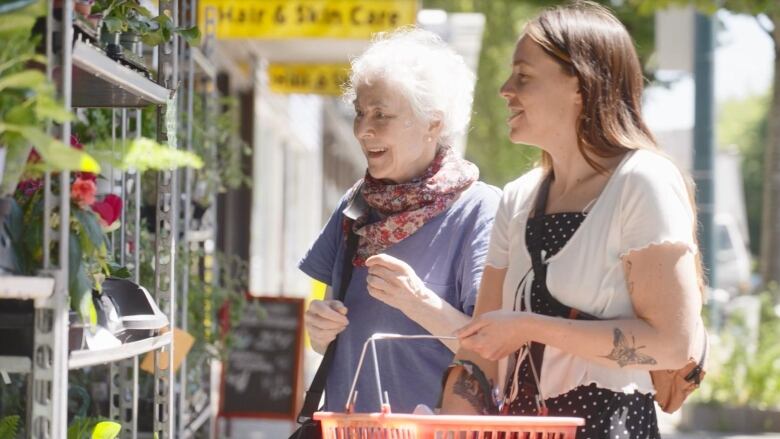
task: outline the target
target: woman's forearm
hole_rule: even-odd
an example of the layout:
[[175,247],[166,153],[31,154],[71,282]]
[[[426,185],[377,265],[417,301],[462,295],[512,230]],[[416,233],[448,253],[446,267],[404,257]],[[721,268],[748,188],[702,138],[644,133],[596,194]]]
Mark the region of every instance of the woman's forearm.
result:
[[[432,291],[428,290],[425,294],[425,298],[415,306],[405,307],[402,312],[433,335],[446,336],[452,336],[455,331],[466,324],[470,321],[471,317],[455,308]],[[452,352],[457,352],[459,345],[458,340],[442,340],[442,343],[446,345]]]
[[527,331],[526,338],[584,358],[607,367],[630,368],[648,370],[681,368],[690,358],[695,358],[697,329],[696,325],[655,327],[640,319],[632,319],[601,321],[587,321],[566,319],[526,313],[522,314],[519,325],[522,331]]

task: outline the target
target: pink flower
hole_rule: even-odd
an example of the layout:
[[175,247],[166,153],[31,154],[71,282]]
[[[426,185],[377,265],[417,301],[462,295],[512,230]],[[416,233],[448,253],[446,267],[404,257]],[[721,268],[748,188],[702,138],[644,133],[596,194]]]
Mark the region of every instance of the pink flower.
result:
[[83,209],[91,205],[95,202],[96,186],[95,182],[91,180],[85,179],[78,177],[71,186],[71,199],[78,204],[79,207]]
[[95,202],[91,205],[91,209],[98,214],[101,226],[105,228],[110,228],[120,217],[122,209],[122,200],[119,196],[112,194],[107,194],[102,201]]

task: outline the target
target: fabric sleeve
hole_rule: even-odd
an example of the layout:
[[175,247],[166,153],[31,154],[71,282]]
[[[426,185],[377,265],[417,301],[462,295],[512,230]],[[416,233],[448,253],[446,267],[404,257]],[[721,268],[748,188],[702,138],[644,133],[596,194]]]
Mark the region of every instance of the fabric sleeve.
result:
[[495,219],[490,233],[489,244],[485,263],[495,268],[501,269],[508,267],[508,260],[510,239],[509,232],[509,223],[513,215],[511,211],[510,195],[512,191],[510,187],[506,186],[496,212]]
[[460,270],[460,277],[458,281],[459,300],[461,311],[469,316],[473,315],[479,288],[487,254],[490,236],[490,231],[493,224],[493,219],[491,218],[486,220],[473,229],[470,237],[466,241],[463,251]]
[[651,245],[666,243],[685,244],[693,253],[697,251],[694,238],[694,213],[683,177],[674,165],[665,163],[665,165],[635,173],[628,178],[623,194],[621,209],[622,230],[619,256],[623,256],[633,251],[643,249]]
[[342,210],[345,204],[345,200],[343,198],[338,208],[333,213],[315,241],[306,254],[299,263],[299,269],[309,276],[332,287],[333,279],[333,272],[336,262],[339,249],[343,239],[343,232],[342,228],[343,218]]

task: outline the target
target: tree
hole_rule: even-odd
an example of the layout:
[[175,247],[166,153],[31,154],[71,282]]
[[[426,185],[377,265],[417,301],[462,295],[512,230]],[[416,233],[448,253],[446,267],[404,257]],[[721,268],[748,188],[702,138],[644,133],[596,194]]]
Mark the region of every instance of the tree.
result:
[[[475,95],[473,128],[470,133],[467,157],[479,165],[486,181],[496,184],[504,184],[532,165],[537,156],[535,150],[511,144],[506,137],[506,128],[503,122],[507,114],[502,101],[495,98],[501,84],[508,74],[511,52],[523,22],[535,12],[535,8],[565,3],[555,0],[517,0],[495,1],[463,0],[424,0],[425,7],[445,9],[449,11],[480,12],[486,16],[486,24]],[[775,48],[773,91],[769,99],[769,113],[763,155],[763,207],[760,238],[761,248],[760,268],[764,282],[780,281],[780,0],[596,0],[613,9],[634,39],[643,65],[647,67],[647,60],[654,50],[654,12],[667,7],[693,4],[701,11],[712,13],[720,7],[734,12],[753,15],[771,37]],[[652,73],[646,71],[646,76],[652,79]]]
[[[498,95],[499,89],[510,73],[511,57],[515,44],[525,22],[535,14],[540,7],[555,5],[562,2],[550,0],[509,0],[505,1],[465,0],[422,0],[425,8],[446,10],[450,12],[480,12],[487,18],[477,74],[478,78],[475,90],[474,111],[466,156],[480,167],[481,177],[484,181],[500,186],[516,178],[532,166],[540,156],[536,148],[512,144],[508,138],[508,129],[505,122],[508,114],[504,101]],[[626,5],[613,9],[635,39],[640,58],[645,61],[654,51],[654,18],[648,15],[640,16],[635,13],[637,7]],[[599,0],[599,2],[612,6],[611,0]],[[653,77],[649,71],[646,76]]]
[[774,79],[770,98],[766,139],[764,147],[763,201],[760,241],[761,245],[760,270],[764,284],[780,281],[780,2],[775,0],[629,0],[640,12],[647,13],[673,5],[695,4],[700,10],[712,12],[721,7],[733,12],[754,15],[758,22],[771,38],[774,43]]
[[729,149],[735,144],[742,158],[741,168],[743,179],[745,200],[751,253],[755,255],[760,254],[760,238],[762,214],[762,197],[764,166],[764,160],[763,156],[765,148],[767,131],[767,114],[769,98],[768,94],[735,101],[726,101],[719,106],[717,128],[718,143]]

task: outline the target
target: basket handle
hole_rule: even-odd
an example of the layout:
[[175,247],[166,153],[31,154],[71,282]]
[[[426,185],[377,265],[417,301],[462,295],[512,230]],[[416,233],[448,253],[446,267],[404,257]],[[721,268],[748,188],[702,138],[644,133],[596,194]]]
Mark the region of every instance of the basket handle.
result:
[[379,398],[379,405],[382,413],[390,413],[391,409],[387,392],[382,390],[381,380],[379,372],[379,368],[375,344],[377,340],[404,339],[408,340],[413,339],[457,340],[456,336],[419,335],[407,335],[387,333],[375,333],[365,341],[363,347],[353,381],[345,405],[345,410],[348,414],[353,412],[357,396],[356,384],[363,365],[364,359],[369,344],[372,349],[375,377]]

